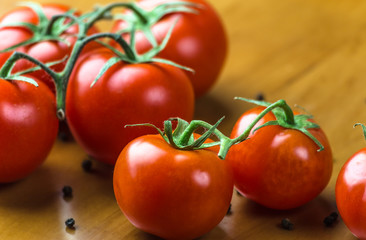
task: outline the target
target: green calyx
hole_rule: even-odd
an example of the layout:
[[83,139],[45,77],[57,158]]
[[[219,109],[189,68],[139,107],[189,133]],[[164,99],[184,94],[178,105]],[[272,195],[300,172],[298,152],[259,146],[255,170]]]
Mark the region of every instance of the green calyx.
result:
[[[190,123],[180,118],[172,118],[164,121],[164,129],[163,131],[154,125],[147,123],[141,124],[127,125],[124,127],[146,126],[155,128],[165,141],[171,145],[175,148],[182,150],[195,150],[202,149],[218,145],[221,143],[217,142],[205,143],[205,142],[210,136],[214,134],[218,134],[217,126],[220,124],[223,119],[223,117],[213,126],[206,123],[202,121],[195,120]],[[195,139],[193,133],[198,128],[199,128],[204,126],[209,127],[198,139]],[[176,128],[173,131],[173,123],[176,122],[177,124]]]
[[[263,124],[259,128],[265,127],[271,125],[279,125],[284,126],[285,124],[287,128],[296,129],[304,133],[316,142],[320,148],[318,151],[324,150],[324,148],[319,141],[308,132],[307,128],[314,128],[319,127],[315,124],[307,123],[310,118],[309,114],[298,117],[299,115],[294,116],[293,112],[283,99],[272,104],[243,98],[236,98],[242,100],[260,105],[266,107],[243,132],[241,135],[234,139],[230,139],[217,129],[218,125],[222,122],[223,118],[220,119],[216,124],[212,125],[206,122],[198,120],[194,120],[189,123],[179,118],[170,119],[164,122],[164,129],[163,131],[153,125],[148,123],[144,124],[128,125],[126,126],[145,126],[154,127],[165,140],[168,143],[175,148],[182,150],[195,150],[207,148],[218,145],[220,145],[220,149],[218,154],[218,158],[225,159],[230,147],[246,140],[254,127],[267,113],[273,111],[278,119],[269,123]],[[199,138],[195,140],[193,133],[199,129],[207,129]],[[204,142],[213,135],[217,137],[217,141],[206,143]],[[173,131],[173,122],[177,121],[177,126]],[[305,123],[306,127],[303,126]]]
[[[263,127],[273,125],[277,125],[285,128],[297,130],[301,132],[307,136],[317,144],[319,148],[317,151],[320,151],[324,150],[324,146],[310,133],[308,129],[319,128],[318,124],[308,120],[313,119],[313,115],[305,114],[294,115],[290,107],[284,102],[282,107],[273,109],[272,112],[275,116],[277,120],[267,122],[255,129],[255,131]],[[271,105],[271,103],[266,102],[237,97],[236,99],[255,104],[260,106],[267,107]]]
[[186,71],[195,72],[190,68],[186,67],[172,61],[155,57],[156,55],[164,49],[168,42],[176,22],[170,27],[168,32],[163,40],[161,44],[157,45],[144,54],[138,54],[135,47],[135,36],[136,32],[134,27],[130,33],[130,42],[129,44],[123,39],[119,33],[114,34],[110,34],[110,37],[116,41],[123,50],[123,53],[109,44],[99,41],[98,42],[105,47],[111,50],[116,56],[108,60],[102,68],[92,83],[91,87],[103,76],[106,71],[114,65],[122,61],[128,63],[133,64],[154,62],[167,64],[182,69]]
[[198,4],[186,1],[175,1],[173,2],[165,3],[157,6],[150,11],[147,11],[143,9],[136,4],[134,6],[134,14],[116,14],[114,17],[115,20],[122,20],[128,24],[124,29],[119,32],[121,34],[125,33],[129,33],[135,30],[142,31],[152,46],[156,47],[158,44],[151,30],[152,26],[165,16],[172,13],[182,13],[199,14],[198,8],[199,9],[203,7]]
[[[72,14],[76,11],[72,9],[63,14],[54,16],[52,19],[48,19],[45,14],[40,4],[32,2],[22,2],[19,6],[24,6],[30,8],[37,15],[38,19],[38,24],[36,25],[30,23],[24,22],[17,22],[6,24],[0,24],[0,28],[5,27],[22,27],[26,28],[32,32],[32,37],[29,39],[9,47],[5,49],[1,49],[0,53],[7,52],[15,50],[20,47],[32,44],[43,41],[59,41],[69,45],[64,36],[61,36],[69,27],[77,22],[80,26],[80,32],[85,32],[82,31],[83,27],[78,18]],[[64,21],[67,19],[72,20],[67,23]]]
[[[180,68],[184,70],[193,72],[193,70],[168,60],[156,57],[158,53],[164,49],[168,42],[174,27],[177,21],[172,25],[161,44],[157,43],[150,29],[152,25],[165,15],[174,12],[198,13],[193,7],[198,8],[201,6],[188,2],[178,1],[160,5],[150,12],[146,11],[139,7],[136,3],[132,2],[113,3],[96,9],[79,17],[74,16],[75,11],[71,10],[63,14],[54,16],[49,20],[43,10],[41,5],[36,3],[22,3],[22,5],[31,8],[36,14],[39,20],[37,25],[24,22],[13,23],[0,25],[0,27],[23,27],[29,29],[33,34],[31,38],[25,41],[5,49],[0,50],[0,53],[16,50],[20,47],[44,41],[60,41],[69,45],[67,37],[76,37],[77,39],[73,46],[70,55],[61,60],[50,63],[43,63],[26,54],[19,52],[14,52],[4,65],[0,71],[0,78],[11,80],[18,80],[28,82],[38,87],[37,81],[21,75],[27,73],[41,69],[48,73],[54,81],[56,89],[57,114],[60,120],[65,119],[65,99],[66,91],[69,79],[74,66],[82,50],[86,44],[92,41],[97,41],[104,46],[112,50],[116,56],[110,59],[102,68],[96,78],[91,85],[91,88],[109,68],[121,61],[132,64],[154,62],[168,64]],[[98,20],[105,19],[112,19],[111,10],[117,7],[122,7],[130,10],[131,14],[125,15],[130,17],[129,26],[126,30],[130,36],[130,43],[128,43],[122,38],[121,33],[98,33],[87,37],[87,32]],[[143,54],[138,54],[135,48],[135,32],[142,29],[153,46],[151,50]],[[37,67],[13,74],[11,72],[15,63],[18,59],[25,59],[37,65]],[[120,51],[106,43],[99,40],[102,38],[108,38],[114,40],[121,47],[122,51]],[[60,72],[55,72],[49,68],[55,64],[66,61],[66,67]],[[76,24],[79,30],[77,34],[72,34],[66,33],[66,30]]]

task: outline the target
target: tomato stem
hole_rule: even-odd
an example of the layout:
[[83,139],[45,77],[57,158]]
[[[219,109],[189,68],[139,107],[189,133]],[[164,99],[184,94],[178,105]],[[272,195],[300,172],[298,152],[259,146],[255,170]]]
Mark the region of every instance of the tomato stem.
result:
[[[50,20],[48,23],[47,27],[45,28],[44,33],[43,35],[46,36],[53,35],[53,29],[54,25],[57,21],[58,20],[62,18],[68,18],[70,19],[78,25],[79,29],[78,37],[79,39],[84,36],[85,36],[88,29],[85,23],[81,21],[81,19],[71,14],[61,14],[57,15],[54,15]],[[60,34],[63,32],[59,32],[56,34]]]
[[132,11],[139,19],[142,23],[147,24],[149,20],[148,19],[144,10],[137,5],[136,3],[132,2],[119,2],[117,3],[112,3],[103,7],[100,7],[95,10],[90,14],[91,16],[86,23],[87,24],[87,28],[89,28],[97,21],[101,19],[105,18],[105,15],[114,8],[119,7],[123,7],[128,9]]
[[291,109],[286,103],[285,100],[281,99],[274,103],[273,103],[264,109],[251,123],[245,130],[241,135],[236,138],[232,139],[227,139],[227,137],[223,138],[223,139],[218,156],[222,159],[226,159],[225,158],[231,146],[246,140],[254,127],[266,114],[274,109],[279,107],[283,109],[288,115],[286,115],[288,120],[291,120],[291,116],[293,122],[293,113]]

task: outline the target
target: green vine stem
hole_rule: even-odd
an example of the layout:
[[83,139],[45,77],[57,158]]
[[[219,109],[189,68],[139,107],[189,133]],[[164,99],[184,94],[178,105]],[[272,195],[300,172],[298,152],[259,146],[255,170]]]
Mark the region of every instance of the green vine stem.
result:
[[366,141],[366,126],[364,124],[360,123],[356,123],[356,125],[355,123],[353,127],[355,128],[357,126],[361,126],[363,131],[363,134]]
[[[276,112],[281,111],[284,115],[280,117],[284,120],[287,128],[295,129],[302,132],[307,131],[305,134],[311,138],[319,147],[319,151],[323,150],[324,148],[320,142],[306,130],[309,128],[317,128],[318,126],[310,122],[304,128],[304,117],[302,116],[298,117],[294,115],[292,109],[287,104],[285,100],[279,100],[276,102],[268,105],[251,123],[240,136],[233,139],[226,136],[216,128],[223,119],[222,117],[216,124],[212,125],[206,122],[199,120],[194,120],[189,123],[181,119],[177,118],[168,119],[164,123],[164,131],[162,131],[156,127],[150,124],[144,124],[126,125],[130,126],[142,125],[155,127],[162,137],[171,145],[176,148],[184,150],[193,150],[211,147],[216,145],[220,145],[220,149],[218,155],[221,159],[225,159],[230,147],[246,140],[254,127],[268,112]],[[194,140],[193,133],[200,128],[208,129],[199,139]],[[275,121],[270,122],[270,124],[264,124],[254,130],[270,125],[283,125],[282,120],[277,119],[281,124]],[[210,143],[204,143],[213,133],[218,139],[218,141]],[[173,120],[178,122],[176,129],[172,130],[172,124]],[[259,103],[256,101],[242,98],[238,98],[250,102]],[[301,119],[300,123],[298,119]]]
[[[51,76],[54,81],[56,88],[56,93],[57,115],[60,120],[65,120],[65,102],[66,90],[71,73],[79,55],[86,44],[94,40],[102,38],[109,38],[115,40],[119,44],[120,44],[128,58],[132,59],[136,59],[134,52],[126,42],[119,34],[105,33],[100,33],[92,35],[80,40],[77,40],[75,44],[70,57],[63,71],[59,72],[56,72],[52,70],[45,64],[39,61],[24,53],[20,52],[14,52],[9,58],[0,70],[0,77],[5,79],[9,79],[10,74],[11,76],[11,71],[15,63],[20,59],[25,59],[37,65],[38,66]],[[14,75],[16,79],[16,77],[20,78],[21,76]]]
[[[131,2],[129,3],[113,3],[101,8],[97,8],[96,12],[84,14],[79,18],[71,14],[75,11],[71,10],[64,14],[56,15],[49,20],[45,17],[40,5],[32,3],[26,5],[34,10],[39,17],[40,21],[38,26],[20,22],[8,25],[15,27],[27,27],[31,30],[35,30],[33,38],[24,42],[0,51],[1,52],[13,50],[21,46],[31,44],[40,41],[46,40],[65,41],[65,36],[62,39],[59,34],[63,33],[66,26],[70,26],[76,23],[79,27],[79,31],[76,42],[74,44],[72,51],[64,69],[60,72],[56,72],[50,69],[49,64],[45,64],[24,53],[18,52],[14,52],[4,65],[0,71],[0,77],[9,80],[20,80],[29,82],[35,85],[38,85],[33,79],[19,75],[22,73],[11,75],[11,71],[16,61],[20,59],[25,59],[37,65],[34,69],[41,68],[53,78],[55,84],[56,92],[57,115],[60,120],[65,119],[65,101],[66,91],[69,79],[78,57],[86,44],[92,41],[102,38],[109,38],[117,42],[123,50],[123,53],[117,54],[120,61],[125,61],[130,63],[153,62],[158,62],[172,65],[188,71],[194,71],[191,69],[180,65],[165,59],[154,58],[159,51],[163,50],[169,39],[175,23],[170,29],[162,43],[156,46],[146,53],[139,56],[134,48],[134,40],[135,29],[132,22],[131,37],[132,47],[123,39],[120,33],[100,33],[89,36],[85,34],[91,26],[98,20],[104,18],[109,14],[111,10],[117,7],[124,7],[130,9],[134,14],[142,23],[147,24],[150,20],[150,14],[136,5],[136,3]],[[178,1],[171,4],[176,5],[182,4],[184,6],[174,8],[175,11],[190,11],[185,8],[184,5],[192,5],[190,2]],[[168,11],[164,8],[170,4],[164,4],[157,7],[162,9],[161,14]],[[60,22],[64,19],[70,19],[70,23]],[[102,70],[106,71],[107,67]]]

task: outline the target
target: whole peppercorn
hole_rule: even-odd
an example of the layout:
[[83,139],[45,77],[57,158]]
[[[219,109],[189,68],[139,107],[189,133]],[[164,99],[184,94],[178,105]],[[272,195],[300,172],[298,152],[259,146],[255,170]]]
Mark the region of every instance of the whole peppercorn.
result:
[[73,195],[73,191],[71,187],[72,186],[66,186],[68,185],[64,186],[62,190],[64,198],[71,198]]
[[264,101],[265,99],[264,94],[260,92],[256,95],[255,99],[260,101]]
[[83,170],[87,172],[90,172],[92,168],[92,161],[89,159],[85,159],[84,161],[83,159],[82,166]]
[[323,222],[326,227],[330,227],[337,221],[338,217],[338,213],[336,212],[332,212],[331,214],[324,218]]
[[73,229],[75,225],[75,220],[73,218],[69,218],[65,221],[65,225],[69,228]]
[[293,230],[294,228],[294,224],[287,218],[285,218],[281,220],[281,227],[284,229],[289,230]]

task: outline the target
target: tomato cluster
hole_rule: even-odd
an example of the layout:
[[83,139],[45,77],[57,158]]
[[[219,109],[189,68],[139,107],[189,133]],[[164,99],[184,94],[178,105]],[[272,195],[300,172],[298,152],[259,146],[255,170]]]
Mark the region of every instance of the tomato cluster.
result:
[[[41,4],[29,3],[0,16],[0,120],[1,128],[0,143],[4,150],[0,152],[0,183],[18,181],[33,172],[47,157],[56,139],[60,120],[66,121],[75,140],[91,157],[114,167],[113,185],[117,202],[127,219],[139,229],[167,239],[193,239],[207,233],[221,221],[229,207],[234,187],[244,196],[267,207],[275,209],[289,209],[301,206],[318,196],[327,185],[332,173],[332,152],[325,134],[309,115],[293,112],[283,100],[273,103],[241,99],[261,105],[244,113],[237,121],[229,139],[217,129],[219,122],[213,125],[200,121],[192,121],[195,99],[206,93],[216,81],[225,61],[227,46],[225,30],[219,17],[212,7],[204,0],[177,1],[169,0],[141,0],[134,3],[115,3],[96,9],[93,13],[82,14],[60,4]],[[359,167],[365,165],[365,149],[350,158],[340,173],[336,188],[338,208],[347,225],[356,236],[365,238],[366,205],[363,198],[365,187],[365,169]],[[93,24],[116,7],[124,9],[115,15],[110,32],[101,34]],[[195,133],[198,128],[207,129],[202,135]],[[208,139],[214,134],[216,140]]]

